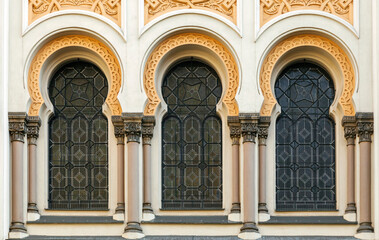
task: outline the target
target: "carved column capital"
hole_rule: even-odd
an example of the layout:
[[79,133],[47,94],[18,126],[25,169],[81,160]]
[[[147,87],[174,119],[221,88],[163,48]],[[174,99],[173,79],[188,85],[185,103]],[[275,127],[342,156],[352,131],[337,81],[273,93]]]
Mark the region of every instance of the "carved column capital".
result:
[[374,123],[373,122],[373,113],[357,113],[356,115],[357,121],[357,125],[359,140],[359,142],[371,142],[371,136],[373,133],[374,128],[373,127]]
[[26,117],[27,117],[26,113],[22,112],[10,112],[9,114],[8,112],[9,126],[10,138],[11,142],[16,141],[24,142],[24,138],[27,130],[26,123]]
[[266,140],[267,140],[270,123],[271,122],[270,117],[261,117],[259,118],[258,129],[258,139],[259,145],[266,145]]
[[258,130],[258,123],[259,115],[254,113],[241,113],[240,116],[241,127],[241,131],[243,138],[243,142],[251,142],[255,143],[255,138],[257,134]]
[[344,116],[342,120],[342,125],[344,128],[344,135],[347,141],[347,145],[354,145],[357,132],[357,128],[356,117],[354,116]]
[[142,113],[123,113],[124,124],[124,128],[127,139],[127,142],[136,142],[140,143],[140,140],[142,128],[142,117],[143,117]]
[[112,116],[112,122],[114,126],[114,133],[117,140],[117,144],[124,144],[125,131],[124,130],[124,124],[123,120],[121,116]]
[[29,116],[28,115],[26,124],[27,126],[27,132],[28,144],[36,145],[37,144],[37,140],[39,136],[39,131],[41,124],[41,120],[40,120],[39,116]]
[[228,123],[230,130],[230,136],[232,140],[232,145],[239,145],[241,134],[241,125],[239,121],[239,117],[237,116],[229,116],[228,119]]
[[143,144],[151,145],[151,140],[153,136],[155,123],[155,119],[154,116],[144,116],[142,120],[142,134]]

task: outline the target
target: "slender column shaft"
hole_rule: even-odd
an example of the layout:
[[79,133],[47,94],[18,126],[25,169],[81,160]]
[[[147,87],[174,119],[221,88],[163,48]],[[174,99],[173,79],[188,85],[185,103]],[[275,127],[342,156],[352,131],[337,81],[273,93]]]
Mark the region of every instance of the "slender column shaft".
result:
[[142,121],[142,127],[143,149],[143,176],[144,182],[143,187],[144,185],[143,198],[143,213],[148,213],[153,214],[153,210],[151,206],[151,200],[152,202],[151,193],[151,140],[153,136],[155,121],[154,117],[144,117]]
[[230,129],[230,135],[232,142],[232,204],[231,213],[241,213],[240,198],[240,153],[239,155],[240,147],[241,127],[239,121],[239,117],[235,117],[229,116],[228,118],[228,122]]
[[258,127],[258,143],[259,155],[258,153],[259,159],[259,181],[258,208],[258,212],[262,214],[268,214],[267,204],[266,199],[266,148],[266,142],[268,135],[268,130],[270,123],[270,118],[268,117],[261,117],[260,120]]
[[40,121],[39,117],[29,116],[28,118],[27,127],[28,149],[28,156],[29,168],[28,175],[29,179],[28,198],[28,213],[38,213],[37,200],[37,141],[39,134]]
[[138,151],[139,143],[137,142],[132,141],[128,141],[128,192],[129,190],[128,199],[128,224],[131,223],[138,223],[139,221],[139,200],[138,181],[139,177],[138,158]]
[[244,191],[243,198],[243,225],[240,232],[239,236],[245,238],[253,238],[255,239],[260,237],[258,229],[256,225],[257,203],[253,200],[255,200],[256,179],[255,168],[255,140],[257,132],[257,128],[258,116],[250,114],[240,114],[241,124],[241,130],[243,138],[243,155],[244,159],[243,170],[243,187]]
[[360,150],[360,206],[359,223],[360,225],[356,233],[373,233],[374,231],[372,226],[371,215],[371,136],[373,133],[373,113],[357,113],[358,125],[359,144]]
[[124,127],[127,138],[127,159],[128,163],[127,167],[128,175],[128,181],[127,187],[128,191],[127,198],[127,225],[124,233],[122,237],[135,239],[136,238],[142,238],[144,235],[140,226],[139,213],[140,213],[139,184],[139,145],[140,141],[141,133],[142,114],[138,113],[129,113],[123,114],[124,120]]
[[26,120],[26,113],[9,113],[9,127],[11,143],[12,160],[12,216],[12,220],[10,228],[10,233],[16,233],[27,234],[26,228],[24,224],[23,199],[23,188],[24,190],[23,181],[23,147],[26,129],[25,118]]
[[124,167],[125,157],[125,139],[124,124],[121,116],[112,116],[112,121],[114,126],[114,130],[115,136],[117,140],[117,206],[115,210],[116,215],[117,214],[124,214],[125,212],[125,176],[124,172],[125,166]]
[[[342,121],[342,125],[344,126],[344,133],[347,143],[347,206],[344,214],[356,214],[355,193],[355,149],[356,127],[356,119],[354,116],[352,117],[345,116]],[[350,220],[356,221],[355,217]]]
[[118,182],[117,193],[117,207],[116,212],[124,213],[125,205],[125,200],[124,202],[125,195],[124,188],[125,190],[124,171],[125,167],[124,165],[125,159],[124,161],[125,146],[124,141],[124,137],[121,137],[117,138],[117,162],[118,166],[117,169],[118,179],[117,184]]
[[254,152],[255,147],[255,143],[247,141],[243,143],[244,159],[244,195],[244,222],[247,223],[256,223],[255,218],[255,210],[256,208],[254,202],[254,192],[253,190],[255,187],[254,161],[255,151]]

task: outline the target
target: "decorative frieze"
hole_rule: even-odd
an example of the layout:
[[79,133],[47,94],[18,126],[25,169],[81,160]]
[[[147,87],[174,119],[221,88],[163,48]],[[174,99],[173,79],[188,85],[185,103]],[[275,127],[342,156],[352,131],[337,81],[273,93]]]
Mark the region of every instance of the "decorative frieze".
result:
[[352,24],[353,24],[353,10],[354,0],[332,0],[334,1],[326,0],[260,0],[260,26],[262,26],[271,20],[283,14],[295,11],[302,10],[315,10],[329,13],[334,15]]
[[11,112],[8,114],[9,118],[9,128],[10,138],[11,142],[16,141],[24,142],[25,135],[27,130],[26,123],[26,113],[18,112]]
[[160,1],[152,0],[144,0],[144,17],[145,25],[154,19],[160,16],[169,12],[185,9],[197,9],[209,11],[221,15],[235,24],[236,24],[237,20],[237,0],[175,0],[158,0]]
[[109,19],[115,23],[119,26],[121,26],[121,0],[29,0],[28,8],[29,8],[28,14],[29,24],[42,17],[50,13],[66,10],[83,10],[93,12],[103,16]]

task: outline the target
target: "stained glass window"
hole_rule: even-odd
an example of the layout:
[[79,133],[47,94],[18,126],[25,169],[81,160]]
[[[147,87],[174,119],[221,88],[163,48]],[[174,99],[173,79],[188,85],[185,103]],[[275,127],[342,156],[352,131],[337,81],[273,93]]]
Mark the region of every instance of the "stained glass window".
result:
[[103,115],[102,110],[108,91],[108,84],[104,75],[97,67],[90,63],[78,61],[64,66],[57,71],[51,81],[48,89],[50,99],[54,107],[54,114],[49,121],[49,208],[56,209],[106,209],[108,205],[108,119]]
[[281,109],[281,113],[276,122],[276,210],[281,211],[336,210],[335,162],[335,122],[329,115],[329,109],[335,97],[335,91],[332,79],[322,67],[309,63],[301,63],[290,66],[280,74],[275,84],[275,94]]
[[222,208],[222,123],[216,112],[216,105],[220,99],[222,92],[221,82],[216,72],[204,63],[190,60],[179,64],[170,70],[163,82],[162,91],[163,97],[168,106],[168,111],[163,120],[162,125],[162,208],[179,209],[199,209]]

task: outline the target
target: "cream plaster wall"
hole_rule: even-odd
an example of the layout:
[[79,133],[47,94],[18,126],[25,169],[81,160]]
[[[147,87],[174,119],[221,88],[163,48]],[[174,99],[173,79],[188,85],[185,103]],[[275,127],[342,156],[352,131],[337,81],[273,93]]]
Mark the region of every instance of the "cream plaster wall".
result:
[[5,0],[0,2],[0,73],[0,147],[0,192],[1,190],[0,198],[0,240],[4,239],[8,236],[9,222],[10,196],[9,187],[9,150],[8,117],[8,83],[9,51],[9,0]]
[[[190,12],[163,18],[147,28],[141,29],[140,1],[126,0],[124,28],[118,29],[99,18],[78,14],[57,15],[41,22],[23,32],[23,20],[22,1],[7,1],[0,1],[0,8],[6,12],[6,4],[9,2],[10,32],[9,48],[12,52],[9,58],[9,88],[12,92],[8,98],[0,101],[4,113],[11,111],[27,111],[29,96],[26,86],[28,68],[34,55],[47,41],[64,34],[80,34],[89,35],[102,41],[114,51],[121,65],[122,71],[122,87],[119,94],[119,99],[124,112],[142,112],[147,99],[143,87],[143,70],[147,59],[152,50],[164,39],[178,32],[200,32],[212,36],[227,46],[238,62],[240,73],[240,87],[236,97],[241,112],[259,112],[263,101],[263,97],[259,85],[259,73],[264,58],[273,46],[281,40],[293,34],[310,33],[319,34],[335,41],[348,55],[356,70],[357,89],[354,98],[357,111],[375,111],[375,119],[379,118],[378,92],[379,70],[379,30],[379,18],[370,19],[379,13],[379,4],[374,1],[359,1],[359,35],[341,23],[331,18],[317,15],[296,14],[276,22],[258,34],[256,1],[243,1],[238,30],[214,17]],[[160,211],[161,177],[161,127],[160,122],[164,113],[164,103],[157,111],[157,121],[152,142],[152,150],[153,208],[156,214],[167,215],[228,215],[231,205],[231,162],[231,143],[224,106],[219,106],[218,110],[223,122],[223,164],[224,210],[216,211]],[[48,159],[47,126],[49,103],[41,109],[42,124],[38,144],[38,205],[42,215],[113,215],[116,204],[116,174],[116,144],[109,112],[104,105],[104,112],[108,118],[109,132],[109,170],[110,182],[109,211],[81,212],[47,210],[48,182],[47,163]],[[337,173],[337,201],[338,211],[331,213],[320,212],[280,213],[275,212],[275,174],[274,170],[275,158],[275,122],[279,108],[273,115],[267,145],[267,171],[268,207],[271,215],[342,215],[346,205],[346,164],[346,144],[340,123],[343,116],[337,106],[333,114],[336,123]],[[272,235],[326,234],[331,235],[353,235],[357,226],[331,226],[321,225],[316,227],[302,226],[260,226],[261,233]],[[70,235],[80,233],[86,234],[119,235],[123,232],[123,224],[110,227],[89,225],[81,230],[75,227],[51,225],[45,227],[36,225],[27,225],[31,234],[46,232],[51,235],[58,234]],[[142,224],[145,234],[172,233],[176,235],[193,234],[193,226]],[[307,54],[295,51],[289,58],[288,62],[305,56],[324,65],[335,79],[340,77],[338,70],[326,56],[313,55],[309,50]],[[236,235],[239,231],[240,225],[224,226],[195,226],[201,235]],[[211,54],[201,53],[202,49],[186,48],[175,52],[166,63],[166,67],[178,58],[194,54],[198,57],[213,62]],[[8,230],[7,199],[0,198],[0,214],[5,220],[0,222],[0,235],[6,236]],[[375,211],[375,229],[379,228],[379,214],[377,210],[379,203],[378,176],[373,185],[374,196],[373,203]],[[0,141],[0,149],[5,159],[9,158],[6,146],[9,134],[5,130]],[[142,207],[142,152],[140,146],[140,198]],[[68,59],[85,53],[72,52],[70,56],[57,56],[55,61]],[[373,177],[379,170],[379,159],[373,158]],[[6,190],[8,186],[8,175],[4,174],[4,179],[0,179],[0,186]],[[9,173],[7,161],[0,161],[0,168]],[[7,129],[7,120],[4,116],[0,121],[1,129]],[[217,62],[214,66],[223,79],[224,72]],[[379,138],[374,134],[374,148],[379,150]],[[242,179],[243,154],[241,142],[240,162]],[[49,73],[41,77],[42,82],[48,82]],[[0,88],[6,90],[6,81],[0,81]],[[357,179],[359,179],[359,161],[356,165]],[[4,14],[0,23],[6,25],[6,16]],[[0,58],[2,68],[6,68],[4,58]],[[376,54],[372,54],[372,46],[376,47]],[[357,143],[356,159],[358,160],[359,152]],[[6,71],[2,72],[2,77],[7,78]],[[257,197],[258,184],[254,188]],[[162,71],[159,78],[163,77],[164,65]],[[359,206],[359,193],[356,197]],[[358,194],[359,188],[357,183],[356,189]],[[25,204],[27,192],[25,188]],[[376,123],[375,131],[379,130]],[[52,72],[54,67],[50,66]]]

